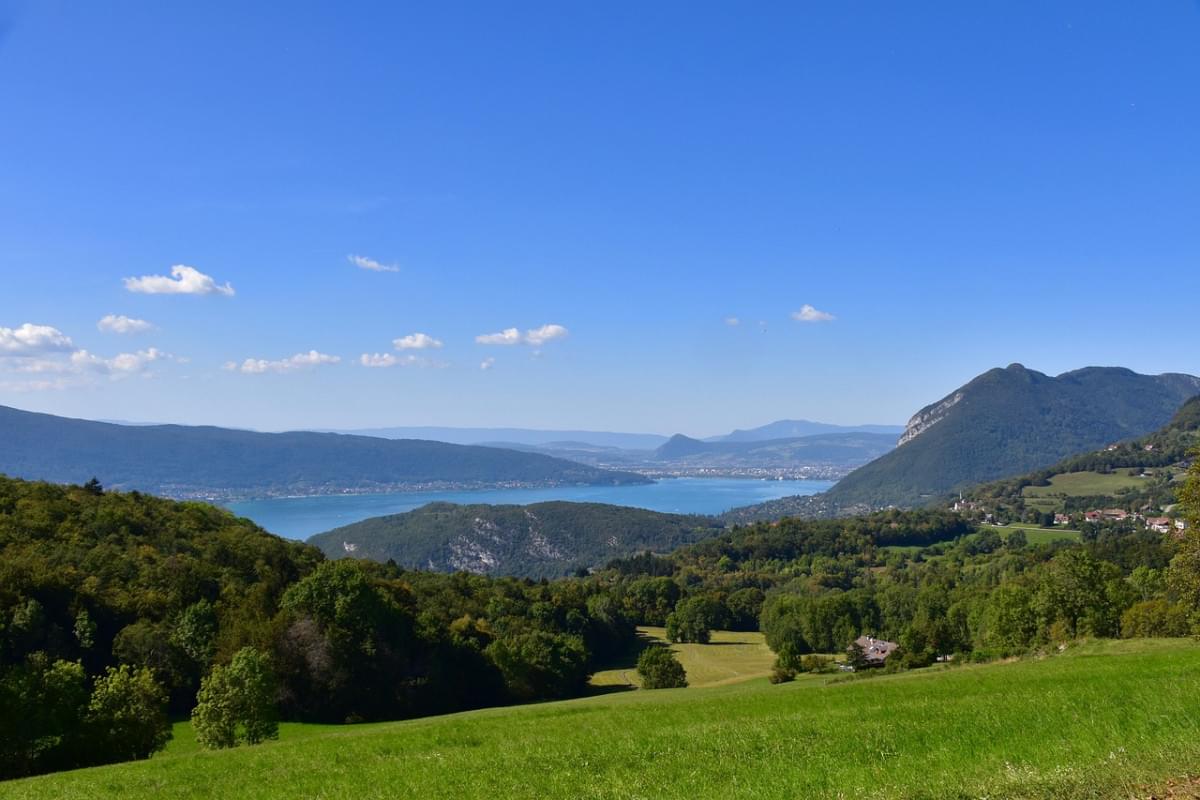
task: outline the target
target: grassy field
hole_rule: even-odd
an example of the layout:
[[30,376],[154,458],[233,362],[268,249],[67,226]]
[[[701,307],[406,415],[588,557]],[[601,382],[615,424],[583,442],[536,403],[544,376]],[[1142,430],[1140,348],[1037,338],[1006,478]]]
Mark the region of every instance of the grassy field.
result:
[[996,531],[1005,541],[1011,533],[1018,531],[1024,532],[1028,544],[1046,544],[1058,541],[1079,541],[1081,535],[1079,531],[1068,529],[1056,528],[1052,529],[1020,525],[996,526],[983,524],[980,528]]
[[0,785],[0,798],[57,798],[395,798],[707,798],[1122,798],[1148,795],[1137,788],[1185,774],[1200,762],[1200,647],[1188,640],[1134,641],[1091,643],[1047,659],[933,670],[843,682],[819,678],[775,687],[760,679],[704,689],[620,692],[580,700],[483,711],[422,720],[318,731],[287,727],[280,742],[223,752],[177,752],[148,761],[65,773]]
[[[757,632],[728,632],[718,631],[713,633],[711,644],[706,645],[690,644],[670,644],[687,673],[690,688],[700,688],[727,684],[769,675],[775,656],[766,645],[762,634]],[[594,687],[640,687],[640,682],[636,670],[636,653],[631,653],[628,658],[610,668],[594,674],[591,682]],[[645,644],[667,645],[664,628],[658,627],[640,627],[639,636]]]
[[1054,476],[1048,486],[1028,486],[1023,489],[1022,493],[1028,505],[1043,511],[1061,511],[1063,507],[1062,497],[1114,496],[1124,490],[1141,488],[1146,485],[1147,479],[1128,475],[1126,469],[1107,474],[1091,472],[1066,473]]

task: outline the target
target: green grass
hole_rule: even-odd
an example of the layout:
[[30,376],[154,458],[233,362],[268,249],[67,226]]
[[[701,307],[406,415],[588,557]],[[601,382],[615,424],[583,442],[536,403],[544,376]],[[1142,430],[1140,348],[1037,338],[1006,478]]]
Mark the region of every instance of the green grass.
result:
[[1114,496],[1123,491],[1143,488],[1147,483],[1147,479],[1128,475],[1126,470],[1119,470],[1108,474],[1089,472],[1063,473],[1052,477],[1048,486],[1026,486],[1021,493],[1029,506],[1045,511],[1061,511],[1063,507],[1062,497]]
[[983,524],[980,529],[994,530],[1006,541],[1010,534],[1016,531],[1024,532],[1028,544],[1034,545],[1039,544],[1047,544],[1058,541],[1079,541],[1081,536],[1080,531],[1061,528],[1045,528],[1020,525],[998,526]]
[[1188,640],[1091,643],[1043,660],[951,668],[833,683],[820,679],[776,686],[759,679],[706,689],[623,692],[579,700],[477,712],[406,722],[352,727],[302,736],[298,728],[286,728],[280,742],[222,752],[182,752],[146,761],[59,774],[0,785],[0,798],[321,798],[355,800],[378,798],[488,798],[844,798],[1124,798],[1138,786],[1185,774],[1200,762],[1200,647]]
[[[757,632],[737,632],[715,631],[710,644],[669,644],[687,673],[690,688],[700,688],[737,682],[769,675],[774,661],[774,655],[766,645],[763,635]],[[636,651],[613,667],[596,673],[591,682],[594,687],[640,687],[640,681],[636,672]],[[667,645],[665,629],[658,627],[640,627],[638,631],[643,646],[651,644]]]

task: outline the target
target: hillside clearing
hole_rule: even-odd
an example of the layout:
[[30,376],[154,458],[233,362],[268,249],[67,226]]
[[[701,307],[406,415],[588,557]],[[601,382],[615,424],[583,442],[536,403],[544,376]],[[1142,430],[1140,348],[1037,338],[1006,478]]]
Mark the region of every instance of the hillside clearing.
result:
[[[710,644],[669,644],[687,673],[689,688],[701,688],[764,677],[770,673],[775,657],[766,644],[762,633],[754,632],[714,631]],[[628,658],[612,668],[595,673],[590,683],[596,687],[641,686],[636,670],[636,653],[631,653]],[[644,645],[668,645],[663,627],[638,627],[638,634]]]
[[223,752],[185,754],[0,784],[0,798],[298,798],[543,798],[868,797],[1125,798],[1137,787],[1185,775],[1200,759],[1200,647],[1186,640],[1089,643],[1052,658],[833,682],[823,679],[774,687],[763,680],[699,690],[632,691],[572,701],[491,710],[389,724],[351,727],[318,735]]

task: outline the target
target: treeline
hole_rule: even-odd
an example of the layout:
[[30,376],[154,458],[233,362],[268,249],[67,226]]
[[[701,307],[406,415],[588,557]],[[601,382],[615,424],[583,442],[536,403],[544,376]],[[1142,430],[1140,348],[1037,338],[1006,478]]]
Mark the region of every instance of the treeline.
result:
[[[1004,538],[992,529],[979,530],[954,513],[897,511],[838,521],[785,520],[748,526],[680,550],[666,558],[648,555],[613,562],[605,573],[623,612],[637,624],[666,625],[671,639],[694,642],[707,637],[706,628],[762,629],[784,673],[819,667],[823,662],[805,656],[843,652],[856,637],[866,634],[900,643],[900,651],[887,662],[894,668],[924,666],[938,658],[983,659],[1019,653],[1080,637],[1182,636],[1197,630],[1200,617],[1200,540],[1194,526],[1186,539],[1153,533],[1132,525],[1087,526],[1082,543],[1029,544],[1019,530]],[[1196,465],[1183,499],[1193,509],[1200,508],[1200,467]]]
[[0,777],[6,778],[151,755],[169,736],[168,714],[178,719],[191,713],[203,680],[238,654],[264,654],[270,667],[276,711],[286,719],[329,722],[392,719],[505,703],[580,694],[596,662],[629,645],[634,630],[595,581],[546,582],[409,572],[390,565],[358,561],[327,562],[316,548],[278,538],[213,506],[105,491],[97,484],[69,487],[0,478]]

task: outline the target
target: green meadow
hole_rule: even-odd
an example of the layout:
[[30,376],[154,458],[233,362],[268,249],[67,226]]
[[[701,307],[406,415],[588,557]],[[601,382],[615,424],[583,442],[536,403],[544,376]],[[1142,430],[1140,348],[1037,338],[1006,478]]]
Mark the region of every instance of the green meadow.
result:
[[403,722],[336,728],[284,726],[279,742],[221,752],[201,752],[183,740],[150,761],[95,768],[0,784],[0,798],[354,798],[688,798],[1120,798],[1149,795],[1145,788],[1194,771],[1200,760],[1200,646],[1187,639],[1090,642],[1049,657],[985,665],[949,667],[856,679],[826,675],[776,686],[759,679],[706,688],[617,691],[585,699],[489,710]]
[[[684,667],[687,674],[690,688],[700,688],[727,684],[767,676],[771,671],[775,657],[766,644],[761,632],[740,632],[714,631],[710,644],[668,643],[663,627],[638,627],[638,635],[642,646],[669,646]],[[619,663],[592,676],[591,685],[598,687],[640,687],[640,681],[636,672],[637,651]]]
[[1125,469],[1109,473],[1085,472],[1064,473],[1052,477],[1048,486],[1027,486],[1021,492],[1029,505],[1043,511],[1061,511],[1063,507],[1062,497],[1084,497],[1115,496],[1124,491],[1140,489],[1147,485],[1147,479],[1129,475]]
[[983,524],[980,528],[997,532],[1005,541],[1013,532],[1020,531],[1024,533],[1027,543],[1032,545],[1045,544],[1060,541],[1071,541],[1076,542],[1080,541],[1080,531],[1061,528],[1044,528],[1033,526],[1026,526],[1018,524],[1006,526],[998,526]]

